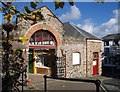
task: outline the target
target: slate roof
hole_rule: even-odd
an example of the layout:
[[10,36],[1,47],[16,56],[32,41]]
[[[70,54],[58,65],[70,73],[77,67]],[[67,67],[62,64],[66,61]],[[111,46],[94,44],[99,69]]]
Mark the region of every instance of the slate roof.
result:
[[110,34],[106,36],[105,36],[101,39],[106,40],[120,40],[120,33],[116,33],[118,34]]
[[67,23],[63,23],[65,32],[64,35],[75,37],[77,37],[81,39],[86,39],[84,38],[96,40],[100,40],[100,39],[93,35],[80,28],[73,24],[69,22],[65,22]]

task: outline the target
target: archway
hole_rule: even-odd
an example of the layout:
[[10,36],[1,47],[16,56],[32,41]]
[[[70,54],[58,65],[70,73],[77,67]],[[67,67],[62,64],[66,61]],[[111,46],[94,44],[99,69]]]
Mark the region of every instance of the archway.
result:
[[[32,60],[33,62],[31,66],[29,63],[29,68],[32,67],[33,67],[33,69],[31,72],[29,69],[29,72],[38,73],[44,74],[48,74],[55,75],[56,73],[55,74],[56,70],[56,60],[55,62],[56,50],[57,46],[60,46],[62,43],[60,39],[60,35],[59,34],[55,29],[50,26],[43,24],[39,24],[41,25],[35,25],[29,28],[25,36],[29,39],[26,43],[25,41],[25,45],[29,47],[29,62],[30,60],[30,53],[32,57],[31,61]],[[36,62],[41,61],[37,59],[41,58],[44,59],[44,64],[45,65],[41,66],[42,64],[40,62],[38,63]],[[47,37],[47,38],[43,35],[45,34],[43,33],[48,34]],[[33,39],[32,38],[35,37],[35,34],[38,34],[36,35],[37,37]],[[38,65],[39,67],[39,64],[41,68],[37,68]],[[47,60],[51,61],[52,62],[47,62]],[[47,39],[46,40],[46,41],[43,40]],[[50,74],[49,72],[50,70]],[[32,41],[33,40],[33,43]]]
[[55,74],[56,70],[56,49],[57,45],[56,40],[53,34],[47,30],[39,30],[35,32],[31,37],[29,41],[29,72],[32,73],[46,74],[53,75],[55,76],[56,72]]
[[[50,26],[46,24],[41,24],[39,25],[35,25],[30,27],[25,35],[28,39],[32,38],[31,37],[36,31],[41,30],[47,30],[53,34],[56,40],[57,46],[58,46],[62,45],[62,41],[61,41],[59,33],[53,28]],[[29,47],[29,40],[24,43],[26,44],[25,45]]]

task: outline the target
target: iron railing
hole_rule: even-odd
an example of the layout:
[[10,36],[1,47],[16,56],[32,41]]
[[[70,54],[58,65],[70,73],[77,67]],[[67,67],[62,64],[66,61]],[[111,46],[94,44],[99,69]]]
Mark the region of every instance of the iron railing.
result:
[[73,78],[66,78],[60,77],[62,78],[58,77],[54,77],[45,75],[43,76],[44,78],[44,92],[47,92],[47,78],[59,80],[69,81],[73,81],[76,82],[74,81],[79,82],[83,82],[92,83],[96,85],[96,92],[100,92],[100,87],[103,92],[108,92],[105,87],[101,84],[101,81],[97,79],[97,80],[81,79]]

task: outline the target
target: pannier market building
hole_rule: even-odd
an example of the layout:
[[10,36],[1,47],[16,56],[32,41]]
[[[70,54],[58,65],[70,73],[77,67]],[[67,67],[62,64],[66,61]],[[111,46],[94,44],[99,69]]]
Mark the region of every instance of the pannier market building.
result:
[[44,20],[39,21],[38,20],[36,24],[31,25],[32,21],[28,20],[25,20],[19,17],[17,19],[17,29],[15,33],[14,34],[15,38],[17,38],[21,36],[24,36],[28,38],[28,41],[27,41],[22,44],[28,48],[24,50],[24,56],[28,65],[28,71],[29,73],[40,74],[46,74],[54,76],[71,77],[83,77],[97,75],[101,75],[102,69],[102,65],[101,56],[102,52],[101,51],[102,45],[102,41],[98,38],[85,31],[73,24],[68,22],[64,23],[61,22],[50,10],[50,9],[45,6],[42,7],[37,9],[34,11],[39,11],[43,14]]

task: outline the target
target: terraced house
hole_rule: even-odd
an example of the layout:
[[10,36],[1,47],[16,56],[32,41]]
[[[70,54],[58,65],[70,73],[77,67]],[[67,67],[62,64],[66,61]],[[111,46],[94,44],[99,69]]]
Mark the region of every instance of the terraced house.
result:
[[27,48],[25,49],[24,50],[24,56],[28,65],[28,72],[36,74],[46,74],[54,76],[71,77],[83,77],[97,75],[101,75],[102,68],[101,67],[102,63],[101,60],[101,43],[102,41],[100,39],[81,29],[75,25],[71,23],[67,22],[68,23],[63,23],[45,6],[42,7],[35,10],[36,11],[41,11],[42,14],[44,18],[44,20],[39,21],[38,20],[36,24],[32,25],[30,20],[25,20],[20,17],[17,18],[17,25],[18,23],[17,29],[14,33],[14,35],[16,39],[21,36],[25,36],[29,39],[28,40],[22,44]]

